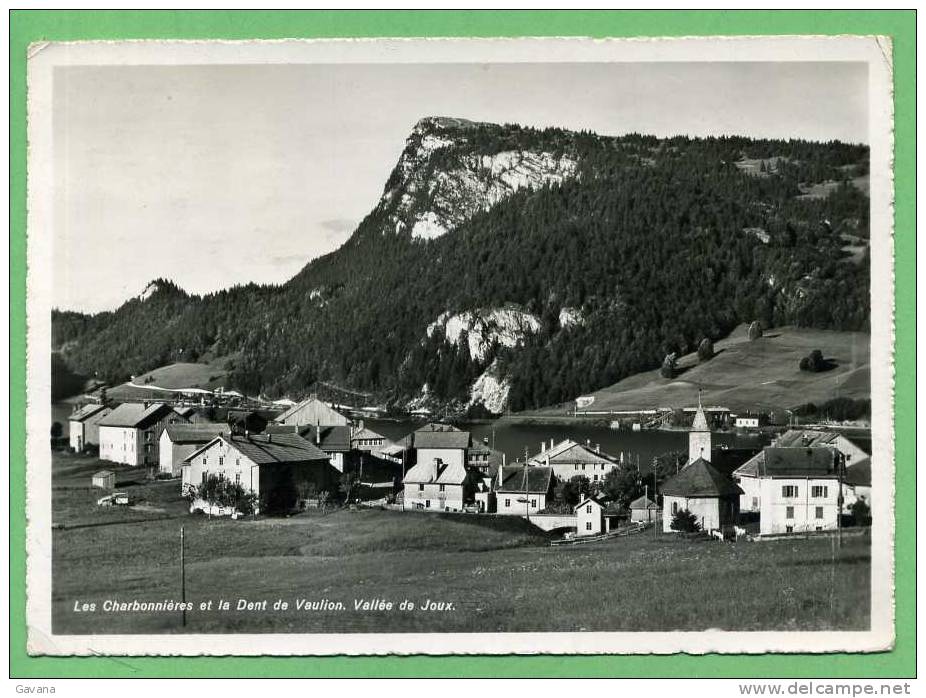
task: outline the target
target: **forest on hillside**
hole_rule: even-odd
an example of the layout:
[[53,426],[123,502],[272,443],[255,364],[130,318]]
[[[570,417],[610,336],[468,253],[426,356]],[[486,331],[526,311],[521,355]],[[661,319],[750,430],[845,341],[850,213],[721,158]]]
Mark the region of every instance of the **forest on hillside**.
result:
[[[166,280],[150,299],[130,301],[115,311],[94,316],[55,311],[53,318],[53,344],[72,371],[116,383],[166,363],[226,357],[234,385],[250,393],[299,396],[318,380],[373,393],[383,400],[401,405],[427,384],[435,400],[464,400],[474,380],[496,359],[500,372],[511,379],[510,406],[514,411],[564,401],[659,365],[668,351],[691,352],[702,338],[718,339],[742,322],[867,331],[869,320],[869,258],[851,259],[845,240],[868,238],[868,196],[850,181],[867,173],[868,152],[865,146],[797,141],[755,141],[743,138],[659,139],[635,134],[609,139],[586,133],[479,124],[461,128],[456,146],[436,150],[423,166],[429,176],[465,164],[466,156],[514,149],[566,153],[579,161],[578,175],[559,184],[519,191],[439,238],[423,242],[391,230],[391,204],[384,198],[342,248],[313,262],[282,286],[245,285],[201,297],[189,295]],[[470,356],[465,342],[449,343],[438,329],[428,338],[426,329],[441,313],[513,305],[540,317],[542,329],[519,348],[493,347],[482,360]],[[561,328],[558,311],[565,307],[580,309],[582,323]],[[826,197],[804,195],[808,183],[831,182]],[[399,183],[398,167],[386,185],[387,192]],[[427,211],[425,194],[414,206]],[[748,171],[743,162],[759,162]]]

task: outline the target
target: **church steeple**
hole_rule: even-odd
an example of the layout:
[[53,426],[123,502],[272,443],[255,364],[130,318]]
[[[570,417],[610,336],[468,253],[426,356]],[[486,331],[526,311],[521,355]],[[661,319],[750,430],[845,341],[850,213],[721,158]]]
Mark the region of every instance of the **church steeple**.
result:
[[689,452],[688,463],[691,463],[702,457],[706,461],[711,462],[711,431],[701,401],[701,391],[699,388],[698,395],[698,406],[689,435]]

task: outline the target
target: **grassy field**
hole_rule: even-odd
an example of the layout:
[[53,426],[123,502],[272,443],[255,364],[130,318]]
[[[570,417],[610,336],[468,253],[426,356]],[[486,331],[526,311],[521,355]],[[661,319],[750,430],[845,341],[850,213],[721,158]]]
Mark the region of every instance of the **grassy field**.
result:
[[[594,393],[595,401],[588,409],[593,411],[649,409],[656,407],[676,408],[696,405],[698,387],[704,390],[703,399],[708,404],[725,406],[733,410],[772,410],[791,407],[808,402],[821,403],[835,397],[870,398],[870,336],[862,333],[841,332],[788,327],[774,328],[758,341],[748,341],[745,326],[741,326],[726,338],[715,343],[715,358],[700,365],[694,352],[683,357],[677,362],[681,373],[673,379],[665,379],[655,370],[635,375]],[[814,349],[820,349],[826,358],[836,362],[836,368],[820,373],[801,372],[798,367],[799,361]],[[525,415],[562,414],[562,407],[519,413]]]
[[200,388],[212,390],[221,387],[227,387],[227,371],[225,367],[228,357],[224,357],[209,363],[189,363],[179,362],[160,367],[149,372],[135,377],[134,381],[115,386],[108,390],[108,395],[114,400],[169,399],[176,396],[172,391],[187,388]]
[[[231,521],[184,515],[176,481],[122,487],[163,511],[159,514],[110,509],[93,511],[95,495],[82,486],[84,468],[96,467],[56,458],[54,520],[69,527],[53,531],[53,624],[57,633],[232,632],[315,632],[510,631],[759,629],[862,629],[868,626],[870,559],[867,539],[851,539],[835,557],[831,539],[724,544],[649,533],[579,546],[549,547],[547,536],[518,518],[371,510],[317,512],[290,518]],[[153,602],[179,599],[179,527],[185,526],[187,599],[196,605],[183,629],[178,612],[106,612],[101,605],[107,600]],[[427,600],[454,604],[450,611],[355,611],[355,599],[410,600],[419,606]],[[343,604],[343,609],[306,610],[295,607],[298,599]],[[238,599],[268,603],[267,610],[235,611]],[[75,602],[96,604],[96,612],[75,612]],[[287,610],[272,610],[278,598],[290,604]],[[229,611],[218,610],[220,598],[232,602]],[[198,605],[211,601],[212,610],[200,610]]]

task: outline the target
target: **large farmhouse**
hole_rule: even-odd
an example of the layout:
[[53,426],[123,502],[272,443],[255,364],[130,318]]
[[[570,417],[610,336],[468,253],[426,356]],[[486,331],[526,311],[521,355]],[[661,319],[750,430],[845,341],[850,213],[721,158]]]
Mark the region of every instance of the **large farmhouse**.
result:
[[113,410],[104,404],[95,404],[91,403],[83,406],[69,416],[69,446],[76,452],[80,452],[88,445],[99,445],[99,423]]
[[181,423],[188,423],[187,419],[179,414],[170,406],[164,403],[124,403],[116,408],[99,422],[100,458],[133,466],[154,466],[159,464],[159,441],[162,431],[168,424]]
[[769,447],[733,472],[742,489],[742,502],[748,511],[759,512],[761,535],[826,530],[837,528],[840,487],[840,470],[843,466],[844,457],[834,446],[816,447]]
[[534,465],[542,465],[551,467],[555,476],[562,480],[567,481],[576,476],[586,476],[590,482],[604,481],[606,474],[620,465],[618,459],[601,451],[599,446],[592,447],[588,442],[584,445],[569,439],[567,439],[555,445],[551,439],[549,446],[542,442],[540,452],[529,458],[528,462]]
[[347,459],[351,449],[351,426],[303,425],[299,426],[269,425],[266,433],[295,433],[313,444],[327,454],[332,464],[338,472],[344,473],[347,463]]
[[295,508],[303,492],[311,486],[317,491],[333,491],[337,485],[339,476],[325,453],[308,441],[293,433],[269,433],[259,435],[223,434],[216,437],[207,444],[191,454],[182,466],[182,479],[184,491],[196,488],[211,475],[217,475],[241,485],[243,489],[257,495],[263,513],[284,513]]

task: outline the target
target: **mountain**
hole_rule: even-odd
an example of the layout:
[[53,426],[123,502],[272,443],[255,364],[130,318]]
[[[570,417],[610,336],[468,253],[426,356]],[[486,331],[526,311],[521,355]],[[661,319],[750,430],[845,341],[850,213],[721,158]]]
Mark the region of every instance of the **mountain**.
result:
[[171,362],[224,361],[231,384],[251,394],[300,396],[318,382],[371,394],[371,399],[397,406],[451,406],[476,412],[526,409],[564,401],[658,366],[668,351],[690,352],[703,337],[722,338],[743,321],[867,332],[869,320],[867,146],[723,137],[659,139],[634,133],[613,138],[555,128],[535,129],[429,116],[416,124],[378,202],[343,247],[313,261],[283,286],[241,286],[199,297],[161,279],[117,310],[92,316],[56,311],[53,315],[53,346],[73,372],[119,381]]

